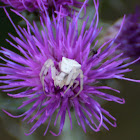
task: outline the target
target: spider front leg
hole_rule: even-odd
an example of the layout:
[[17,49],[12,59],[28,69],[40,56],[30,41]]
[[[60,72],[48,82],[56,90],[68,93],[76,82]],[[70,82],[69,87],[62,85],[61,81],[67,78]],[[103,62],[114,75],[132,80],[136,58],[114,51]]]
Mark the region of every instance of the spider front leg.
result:
[[76,74],[76,68],[74,67],[68,76],[66,80],[65,85],[69,85],[67,89],[65,90],[64,95],[66,93],[73,84],[75,79],[76,79],[74,75]]
[[73,88],[73,90],[79,85],[79,81],[77,80],[74,81],[75,85]]
[[80,68],[77,73],[78,73],[78,76],[80,73],[80,89],[78,93],[73,97],[70,99],[72,99],[78,96],[83,89],[83,72]]
[[78,69],[78,70],[74,67],[71,72],[68,76],[67,80],[66,81],[65,85],[69,85],[67,89],[65,90],[64,95],[66,93],[73,84],[75,81],[76,83],[76,84],[73,89],[74,89],[78,86],[79,82],[76,81],[78,80],[75,80],[78,76],[80,73],[80,89],[78,93],[73,97],[72,98],[72,99],[78,96],[83,89],[83,73],[81,69]]
[[45,76],[46,76],[49,69],[51,67],[52,80],[53,78],[53,81],[56,75],[57,70],[56,69],[52,60],[50,59],[48,59],[44,64],[39,75],[40,75],[40,79],[43,87],[43,91],[45,91],[44,80],[45,80]]

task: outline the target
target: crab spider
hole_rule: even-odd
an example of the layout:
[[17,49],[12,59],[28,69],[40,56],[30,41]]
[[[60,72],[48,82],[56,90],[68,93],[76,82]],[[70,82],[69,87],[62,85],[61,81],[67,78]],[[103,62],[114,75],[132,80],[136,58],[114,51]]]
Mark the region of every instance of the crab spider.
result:
[[73,97],[71,98],[74,98],[80,94],[80,93],[83,89],[83,71],[81,70],[81,66],[77,61],[63,57],[62,56],[62,60],[63,61],[59,62],[59,66],[60,72],[58,72],[54,65],[53,61],[50,59],[47,60],[44,64],[41,70],[40,74],[40,78],[43,88],[44,92],[45,90],[44,81],[46,76],[49,69],[50,68],[51,68],[52,80],[53,78],[55,87],[58,86],[61,88],[64,86],[68,86],[66,90],[65,89],[64,94],[69,90],[74,83],[75,83],[75,86],[72,88],[74,89],[79,85],[79,81],[75,79],[80,75],[80,89],[77,94]]

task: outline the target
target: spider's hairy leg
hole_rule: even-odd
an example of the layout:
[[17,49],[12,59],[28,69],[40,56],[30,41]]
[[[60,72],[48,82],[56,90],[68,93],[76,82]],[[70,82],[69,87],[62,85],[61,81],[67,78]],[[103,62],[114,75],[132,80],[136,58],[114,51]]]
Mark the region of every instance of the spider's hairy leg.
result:
[[76,68],[74,67],[68,75],[67,79],[66,80],[65,85],[69,85],[72,79],[74,79],[74,73],[76,72]]
[[75,67],[74,67],[68,76],[66,80],[66,81],[65,85],[69,85],[67,89],[65,90],[64,94],[68,91],[71,86],[73,85],[74,81],[76,78],[74,75],[75,74],[77,74],[76,69]]
[[43,66],[39,75],[40,75],[40,80],[42,75],[43,74],[45,69],[48,68],[48,70],[50,66],[55,64],[53,62],[51,59],[47,59],[49,60],[46,60]]
[[52,79],[54,80],[56,76],[58,73],[58,72],[54,66],[55,65],[51,66],[51,71]]
[[55,69],[53,61],[50,59],[48,59],[44,64],[39,75],[40,75],[40,79],[43,87],[43,91],[45,91],[45,88],[44,83],[45,77],[50,67],[51,67],[52,78],[54,78],[56,73],[56,69]]
[[73,88],[73,90],[79,85],[79,81],[77,80],[74,81],[75,85]]
[[72,99],[78,96],[83,89],[83,72],[80,68],[77,73],[78,73],[78,76],[80,73],[80,89],[78,93],[73,97],[70,99]]

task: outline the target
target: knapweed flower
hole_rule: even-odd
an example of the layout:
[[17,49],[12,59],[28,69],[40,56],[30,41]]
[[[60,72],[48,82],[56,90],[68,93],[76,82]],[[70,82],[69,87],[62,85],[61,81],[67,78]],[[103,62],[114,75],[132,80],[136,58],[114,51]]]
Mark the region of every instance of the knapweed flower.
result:
[[[18,116],[14,116],[5,110],[2,110],[10,116],[15,118],[24,116],[24,120],[29,119],[27,123],[32,123],[36,121],[27,135],[31,134],[42,124],[47,123],[47,127],[44,136],[47,132],[49,126],[53,121],[52,117],[56,117],[53,125],[56,125],[58,117],[60,117],[60,125],[58,134],[50,131],[55,136],[61,134],[65,121],[66,114],[67,112],[72,129],[72,119],[70,110],[74,109],[76,120],[86,133],[86,124],[94,131],[99,131],[102,126],[108,130],[106,123],[109,123],[111,126],[116,127],[116,119],[96,101],[96,97],[104,100],[116,102],[122,104],[124,103],[124,99],[105,93],[103,90],[112,90],[119,93],[119,91],[108,86],[98,85],[98,81],[106,79],[122,79],[135,82],[140,82],[139,80],[135,80],[124,77],[124,73],[132,71],[126,67],[138,60],[125,64],[122,63],[128,58],[120,59],[121,54],[111,57],[115,52],[119,45],[112,47],[113,44],[116,38],[104,43],[103,45],[98,48],[97,53],[90,53],[99,42],[95,40],[100,31],[97,26],[99,18],[98,15],[98,11],[99,1],[94,1],[96,12],[94,17],[90,25],[87,29],[86,26],[88,19],[84,21],[79,33],[78,26],[78,19],[81,11],[72,18],[70,22],[65,17],[63,18],[59,15],[51,21],[46,12],[46,14],[41,21],[42,30],[40,32],[34,22],[33,26],[25,19],[27,25],[27,29],[15,26],[13,22],[10,18],[6,10],[5,11],[16,31],[19,37],[14,37],[13,35],[9,34],[12,39],[16,42],[15,44],[8,40],[7,41],[20,52],[18,54],[6,48],[2,47],[0,52],[5,56],[0,58],[6,63],[4,64],[0,64],[0,73],[4,75],[0,76],[2,84],[5,84],[0,87],[5,92],[19,92],[16,94],[8,93],[8,95],[14,98],[24,98],[26,99],[18,109],[25,107],[30,105],[30,109]],[[21,16],[18,12],[12,10],[17,14]]]
[[70,16],[71,16],[74,14],[72,13],[76,11],[76,7],[77,8],[79,9],[82,5],[84,3],[77,0],[2,0],[3,3],[12,7],[16,10],[21,11],[28,10],[26,11],[33,12],[38,11],[42,13],[43,11],[44,13],[44,9],[48,10],[48,12],[50,12],[51,15],[52,13],[60,11],[60,7],[62,9],[61,11],[63,15]]
[[[140,55],[140,12],[138,8],[134,14],[132,14],[128,15],[125,20],[122,30],[119,35],[115,41],[116,44],[121,43],[121,44],[118,48],[119,53],[120,51],[124,53],[123,57],[130,57],[131,59],[135,59],[139,57]],[[108,33],[105,38],[105,40],[109,40],[113,36],[115,36],[115,33],[116,35],[121,25],[121,23],[122,19],[121,19],[117,21],[113,26],[109,28]]]

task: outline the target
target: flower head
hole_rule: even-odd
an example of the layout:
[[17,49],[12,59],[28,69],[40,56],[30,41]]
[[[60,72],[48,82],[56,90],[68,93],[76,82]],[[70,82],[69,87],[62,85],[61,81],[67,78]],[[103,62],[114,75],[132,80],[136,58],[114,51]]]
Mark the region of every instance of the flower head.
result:
[[14,8],[15,10],[22,11],[26,10],[30,12],[38,11],[40,12],[44,12],[44,9],[47,9],[50,14],[56,12],[60,11],[60,8],[62,9],[61,12],[64,14],[62,15],[72,16],[73,12],[76,11],[76,8],[80,8],[82,5],[84,3],[77,0],[2,0],[2,2]]
[[[46,134],[52,119],[56,111],[57,113],[54,124],[55,125],[59,116],[60,116],[60,125],[58,135],[51,131],[50,132],[56,136],[61,134],[65,121],[66,114],[67,112],[70,120],[71,127],[72,129],[72,121],[70,109],[73,107],[78,124],[82,126],[83,129],[86,133],[86,124],[94,131],[99,131],[101,126],[102,126],[108,130],[106,123],[109,123],[111,126],[116,127],[116,120],[109,112],[102,108],[100,104],[96,101],[95,97],[98,97],[104,100],[117,102],[117,103],[123,104],[125,100],[106,93],[102,90],[112,90],[119,93],[119,91],[110,87],[97,85],[99,81],[105,79],[122,79],[136,82],[140,82],[139,80],[135,80],[124,77],[124,73],[132,70],[125,68],[136,61],[125,64],[122,63],[128,58],[117,60],[122,54],[111,57],[115,52],[118,46],[111,47],[117,37],[105,43],[100,47],[99,47],[96,54],[92,53],[92,56],[90,53],[99,42],[95,40],[100,31],[97,26],[99,18],[98,15],[98,10],[99,2],[94,1],[96,12],[88,30],[86,27],[88,20],[84,21],[79,33],[78,30],[78,20],[81,9],[79,13],[73,17],[69,23],[67,19],[59,16],[51,21],[47,14],[41,22],[42,29],[40,33],[35,23],[33,23],[33,27],[25,18],[27,25],[27,30],[18,26],[18,28],[16,27],[10,18],[6,10],[5,11],[11,22],[15,28],[19,36],[20,37],[15,37],[10,34],[10,36],[17,44],[13,44],[11,41],[7,40],[12,46],[18,50],[20,54],[18,54],[12,51],[2,47],[1,53],[5,56],[0,58],[7,63],[1,64],[0,73],[4,75],[0,77],[5,85],[0,86],[1,89],[6,92],[17,91],[17,94],[12,94],[8,93],[8,95],[14,98],[25,98],[27,99],[18,109],[31,104],[31,108],[21,115],[15,116],[4,110],[5,113],[12,117],[24,117],[24,120],[29,119],[29,123],[36,122],[30,130],[29,134],[33,133],[39,126],[47,121],[47,127],[44,135]],[[65,73],[62,67],[66,67],[66,64],[70,65],[77,65],[79,69],[74,69],[73,74],[72,71]],[[58,78],[64,85],[61,87],[57,82]],[[64,63],[62,58],[66,58],[70,63]],[[80,71],[76,77],[75,73],[80,69]],[[21,16],[18,12],[12,10],[17,14]],[[67,24],[69,28],[67,29]],[[94,42],[94,45],[91,44]]]
[[[117,39],[115,40],[115,44],[121,43],[122,44],[118,47],[118,51],[120,52],[122,52],[125,54],[122,56],[126,57],[130,57],[131,59],[135,59],[139,57],[140,55],[140,14],[139,14],[140,12],[138,8],[134,14],[132,14],[128,15],[125,20],[122,30],[119,35]],[[121,25],[121,23],[122,19],[121,19],[117,21],[113,26],[109,28],[108,33],[104,39],[104,40],[108,40],[114,36],[115,36],[115,33],[116,35]]]
[[121,43],[120,47],[118,49],[124,52],[124,55],[133,58],[131,59],[135,59],[139,57],[140,55],[140,15],[140,11],[138,11],[134,14],[132,14],[128,15],[125,21],[124,26],[120,34],[116,40],[115,43]]

